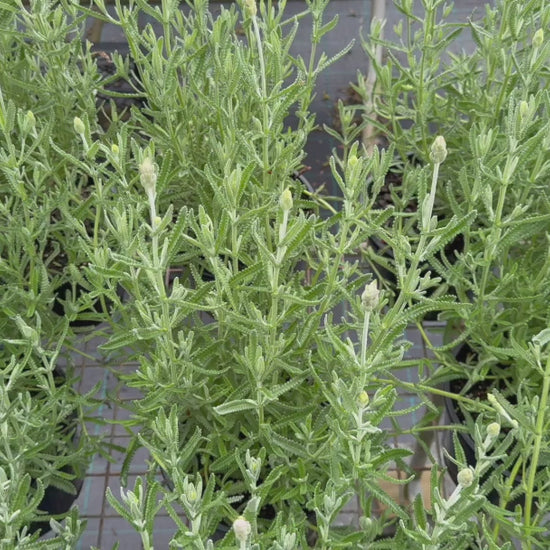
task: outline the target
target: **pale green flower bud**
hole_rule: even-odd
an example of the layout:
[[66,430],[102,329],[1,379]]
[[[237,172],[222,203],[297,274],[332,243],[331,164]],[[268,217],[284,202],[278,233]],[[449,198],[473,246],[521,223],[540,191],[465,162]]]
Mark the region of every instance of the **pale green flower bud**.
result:
[[120,151],[119,152],[119,148],[117,144],[112,144],[111,147],[111,151],[114,155],[118,155]]
[[492,438],[494,439],[495,438],[499,435],[501,427],[499,423],[495,422],[491,423],[487,426],[487,435]]
[[244,0],[244,2],[245,10],[248,16],[252,17],[256,16],[257,12],[257,7],[256,0]]
[[247,450],[245,460],[247,467],[253,475],[257,478],[261,470],[262,462],[260,458],[256,458],[251,456],[249,450]]
[[154,220],[153,221],[153,228],[156,229],[159,227],[162,221],[162,218],[159,216],[155,216]]
[[471,468],[468,467],[463,469],[458,472],[457,476],[457,480],[459,485],[465,488],[471,486],[473,482],[474,478],[474,474]]
[[367,312],[371,312],[377,307],[379,302],[380,292],[377,287],[377,281],[373,280],[372,282],[366,285],[361,297],[362,304],[364,308]]
[[157,174],[155,166],[151,158],[149,157],[145,157],[139,167],[140,181],[147,194],[150,195],[155,193],[157,177]]
[[371,519],[371,518],[364,516],[363,516],[359,518],[359,524],[361,528],[367,535],[372,533],[377,530],[376,529],[376,522]]
[[15,318],[16,325],[17,325],[24,339],[30,342],[34,346],[32,347],[38,348],[40,343],[40,337],[38,332],[33,328],[26,324],[26,323],[20,315],[17,315]]
[[513,426],[511,427],[517,428],[518,424],[517,420],[511,418],[511,416],[504,409],[493,394],[487,394],[487,399],[493,406],[497,413],[504,417]]
[[287,187],[282,193],[279,200],[279,204],[282,210],[286,212],[290,211],[292,209],[293,205],[293,200],[291,192]]
[[26,132],[30,132],[35,129],[36,121],[34,114],[31,110],[28,110],[26,114],[24,122],[25,130]]
[[283,549],[286,550],[294,550],[296,547],[296,534],[294,533],[286,533],[283,538]]
[[186,495],[188,499],[191,503],[195,502],[198,498],[198,494],[194,486],[193,485],[189,485],[191,486],[189,487]]
[[532,40],[532,45],[537,48],[539,48],[542,46],[544,39],[544,33],[543,29],[538,29],[534,34]]
[[370,399],[367,392],[363,390],[359,395],[358,400],[360,406],[364,408],[365,407],[367,407],[370,401]]
[[520,102],[519,107],[519,113],[521,118],[524,119],[526,118],[529,112],[529,106],[527,102],[523,100],[523,101]]
[[348,158],[348,163],[351,168],[353,168],[358,164],[359,160],[357,156],[355,155],[350,155],[349,160]]
[[251,532],[251,526],[250,522],[246,520],[243,516],[239,516],[233,523],[233,528],[235,535],[236,539],[240,542],[246,542]]
[[446,158],[447,154],[446,142],[443,136],[437,136],[434,141],[431,147],[430,154],[430,160],[435,164],[439,164],[443,163]]
[[75,132],[80,135],[84,135],[85,133],[85,126],[83,120],[78,117],[74,117],[73,124]]

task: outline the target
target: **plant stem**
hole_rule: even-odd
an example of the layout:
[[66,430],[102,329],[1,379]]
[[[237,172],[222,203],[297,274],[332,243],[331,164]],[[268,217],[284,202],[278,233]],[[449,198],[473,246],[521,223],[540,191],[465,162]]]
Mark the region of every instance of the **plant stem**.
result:
[[401,315],[403,308],[410,295],[413,290],[411,287],[425,246],[427,238],[427,233],[432,215],[435,198],[440,163],[434,163],[431,186],[429,197],[428,206],[425,212],[422,208],[422,218],[420,222],[422,229],[418,245],[405,277],[402,288],[393,307],[388,312],[385,316],[377,339],[371,346],[375,354],[378,346],[385,336],[385,330],[392,326],[398,315]]
[[[453,393],[420,383],[410,383],[396,378],[394,379],[384,379],[373,377],[369,381],[374,384],[399,386],[403,388],[408,389],[415,393],[421,390],[437,395],[450,398],[456,401],[459,401],[466,404],[480,406],[478,402],[458,394]],[[488,413],[495,410],[489,406],[482,406]]]
[[268,186],[269,164],[269,111],[267,103],[267,93],[266,70],[260,31],[256,15],[253,15],[252,20],[260,67],[261,92],[263,125],[262,148],[262,155],[263,187],[265,191]]
[[[369,311],[365,311],[361,343],[361,352],[360,363],[363,375],[364,376],[365,369],[366,363],[366,357],[368,342],[368,338],[369,324],[371,312]],[[363,380],[363,385],[367,381]]]
[[[383,47],[378,43],[375,47],[375,60],[370,63],[365,84],[366,87],[364,104],[365,108],[365,115],[371,119],[366,125],[362,134],[362,142],[368,156],[372,155],[375,143],[374,137],[376,116],[376,112],[374,108],[378,91],[375,64],[381,66]],[[386,0],[373,0],[372,5],[371,28],[377,23],[383,25],[385,17],[385,6]],[[381,28],[379,39],[383,39],[383,31]]]
[[[538,408],[535,430],[535,438],[534,445],[529,466],[529,472],[525,493],[524,524],[525,528],[528,532],[532,527],[531,522],[533,500],[535,489],[535,481],[542,444],[548,401],[550,390],[550,354],[547,359],[544,373],[540,404]],[[530,550],[533,547],[529,536],[525,548]]]

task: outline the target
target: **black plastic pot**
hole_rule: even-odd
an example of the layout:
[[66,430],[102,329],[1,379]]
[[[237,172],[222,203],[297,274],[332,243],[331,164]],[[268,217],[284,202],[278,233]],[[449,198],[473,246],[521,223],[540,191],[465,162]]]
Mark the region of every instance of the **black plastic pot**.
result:
[[[49,515],[53,516],[62,515],[68,512],[80,493],[84,479],[74,479],[72,483],[75,489],[75,494],[68,493],[56,487],[52,486],[47,487],[38,509]],[[49,521],[36,521],[30,524],[29,530],[31,534],[39,530],[43,536],[51,530],[50,526]],[[74,474],[73,468],[67,467],[62,470],[67,473]]]

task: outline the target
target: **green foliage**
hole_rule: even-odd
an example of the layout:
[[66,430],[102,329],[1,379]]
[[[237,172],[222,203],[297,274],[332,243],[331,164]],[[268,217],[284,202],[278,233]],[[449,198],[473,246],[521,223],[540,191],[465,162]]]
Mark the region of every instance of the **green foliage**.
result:
[[[150,452],[149,472],[129,490],[106,494],[111,506],[138,531],[144,548],[154,548],[154,517],[165,510],[177,528],[169,548],[277,550],[397,547],[431,549],[508,548],[517,539],[525,550],[542,547],[547,527],[549,356],[549,200],[545,185],[548,174],[548,47],[543,37],[550,15],[545,3],[503,0],[467,25],[447,24],[452,7],[438,0],[418,2],[396,1],[406,23],[396,28],[398,43],[382,42],[377,31],[364,44],[380,83],[370,121],[386,134],[391,147],[365,156],[357,141],[363,126],[354,124],[354,107],[338,106],[342,128],[326,130],[342,147],[329,161],[341,197],[324,197],[304,187],[297,175],[305,156],[304,145],[315,123],[310,107],[317,75],[349,49],[330,59],[318,50],[319,41],[338,21],[323,21],[327,0],[307,0],[302,13],[285,20],[285,2],[243,0],[213,15],[206,0],[117,3],[109,10],[101,0],[86,8],[72,1],[13,3],[0,0],[0,222],[5,229],[0,237],[0,351],[4,380],[0,394],[0,546],[73,548],[83,527],[74,512],[61,525],[53,518],[54,539],[38,541],[28,530],[44,490],[51,485],[71,491],[71,481],[98,445],[76,427],[94,403],[93,394],[77,396],[70,380],[55,381],[55,365],[63,350],[83,341],[77,323],[98,321],[106,360],[136,364],[120,381],[141,392],[124,427],[135,428],[122,471],[123,484],[136,451],[143,446]],[[400,408],[399,387],[415,392],[431,413],[409,432],[421,435],[438,411],[429,394],[448,395],[461,402],[478,461],[470,467],[455,432],[455,456],[447,459],[459,469],[459,486],[445,497],[438,465],[432,468],[429,504],[420,494],[407,503],[397,502],[383,484],[391,482],[413,492],[416,481],[408,449],[394,448],[388,423],[398,432],[399,417],[421,407]],[[458,342],[469,338],[472,354],[461,364],[448,353],[452,343],[434,350],[438,365],[421,362],[418,383],[401,381],[397,369],[407,366],[405,328],[437,312]],[[88,15],[117,26],[129,43],[129,56],[93,54],[82,39]],[[308,60],[291,54],[294,38],[310,23],[312,49]],[[334,522],[353,498],[359,502],[359,524],[339,529]],[[377,203],[390,171],[403,171],[402,183],[389,191],[393,205]],[[477,49],[471,54],[451,53],[459,32],[471,31]],[[468,375],[461,396],[440,388],[439,383]],[[491,398],[480,402],[467,393],[481,380],[489,384]],[[378,66],[372,45],[385,45],[388,59]],[[390,471],[396,466],[409,477],[395,480]]]
[[[307,109],[316,75],[328,61],[313,50],[309,65],[288,55],[291,33],[280,39],[284,4],[263,7],[261,17],[226,9],[215,20],[198,1],[187,14],[168,19],[168,5],[146,12],[164,25],[163,48],[150,31],[136,36],[137,12],[117,8],[117,22],[128,36],[135,63],[144,67],[142,78],[147,106],[123,126],[132,133],[131,152],[124,162],[104,148],[111,167],[99,165],[97,181],[105,181],[94,194],[94,201],[104,200],[98,240],[80,233],[79,246],[89,257],[84,273],[97,295],[112,298],[117,317],[112,319],[103,349],[111,359],[137,362],[137,371],[120,376],[126,384],[140,390],[144,398],[132,402],[132,422],[141,429],[129,451],[129,457],[141,444],[151,452],[153,473],[158,467],[170,481],[168,491],[152,485],[179,528],[172,542],[175,547],[209,548],[219,525],[227,530],[240,514],[251,524],[250,548],[293,547],[317,544],[319,548],[350,547],[371,541],[392,521],[384,515],[370,531],[343,532],[333,528],[333,520],[355,493],[361,494],[361,520],[373,517],[376,501],[382,501],[402,519],[408,515],[380,486],[394,462],[404,468],[408,451],[391,449],[386,432],[379,427],[388,416],[398,416],[394,384],[380,386],[375,375],[387,374],[401,363],[407,344],[401,340],[407,323],[441,304],[423,299],[417,269],[421,259],[446,233],[425,234],[418,223],[419,238],[410,245],[403,236],[390,240],[400,263],[404,292],[388,306],[388,296],[372,296],[366,310],[360,293],[372,277],[352,257],[369,236],[387,236],[379,218],[393,216],[374,211],[368,190],[382,182],[392,156],[377,152],[370,159],[360,158],[356,143],[330,162],[345,199],[341,212],[309,195],[291,175],[301,160],[304,141],[313,121]],[[147,490],[141,485],[123,497],[119,508],[151,546],[151,510],[143,505]],[[202,140],[163,134],[182,112],[181,125],[199,113],[211,153],[197,158],[196,148]],[[172,56],[183,56],[194,76],[163,96],[155,86],[170,86],[170,72],[149,81],[143,74],[179,67]],[[246,86],[223,72],[216,90],[207,86],[210,77],[237,62]],[[321,33],[323,1],[307,5],[313,16],[314,44]],[[286,114],[299,103],[299,128],[286,133]],[[216,547],[234,547],[235,535],[230,528]],[[196,195],[187,202],[180,193],[182,180],[199,184],[185,188]],[[283,87],[293,70],[305,85]],[[173,506],[182,506],[189,525],[184,526]],[[90,150],[103,151],[101,142],[91,141]],[[237,21],[243,26],[244,38],[237,35]],[[455,231],[459,223],[454,219],[448,231]],[[332,213],[319,214],[324,203]],[[184,110],[173,101],[188,101]],[[275,521],[266,521],[266,513],[275,514]],[[359,396],[373,394],[369,403]],[[431,218],[431,203],[424,211]]]
[[[97,449],[97,441],[89,437],[83,426],[85,413],[92,405],[91,395],[80,396],[73,389],[74,380],[65,377],[56,365],[60,350],[47,351],[42,349],[36,340],[32,341],[28,334],[36,330],[19,322],[22,339],[1,339],[0,429],[2,434],[0,452],[0,532],[2,548],[73,548],[84,528],[84,524],[74,514],[62,524],[46,515],[42,501],[46,491],[55,488],[71,495],[76,493],[75,481],[82,478],[92,455]],[[51,540],[38,542],[41,526],[36,522],[50,522],[55,534]]]
[[[445,227],[430,231],[437,236],[427,248],[423,258],[445,287],[463,304],[439,315],[449,323],[447,333],[457,344],[466,340],[469,352],[459,361],[443,349],[436,352],[441,363],[433,381],[452,378],[463,379],[461,408],[478,451],[478,467],[483,461],[480,419],[496,419],[510,430],[495,452],[498,457],[482,486],[498,493],[498,507],[482,503],[479,508],[482,520],[476,542],[492,549],[515,537],[524,549],[544,546],[547,466],[541,449],[547,445],[545,430],[538,431],[548,420],[545,338],[539,339],[549,327],[549,265],[550,212],[547,188],[549,124],[547,82],[550,50],[545,36],[550,18],[550,8],[543,2],[520,3],[500,0],[466,24],[450,23],[452,7],[442,1],[422,2],[422,15],[411,0],[395,3],[406,18],[394,30],[396,40],[391,42],[374,35],[363,42],[379,82],[373,113],[364,114],[394,146],[403,163],[429,164],[432,132],[445,136],[448,152],[439,174],[445,185],[438,186],[433,209]],[[423,206],[423,166],[415,168],[419,178],[406,177],[393,194],[416,198],[416,203]],[[458,53],[458,33],[472,33],[472,51]],[[377,65],[374,48],[379,43],[387,48],[387,62]],[[398,256],[378,263],[399,275]],[[396,201],[397,216],[414,220],[415,216],[404,212],[403,204]],[[400,223],[409,239],[415,239],[414,224]],[[395,225],[388,229],[386,243],[398,237]],[[465,458],[458,449],[456,459],[464,468]],[[365,96],[367,89],[361,81],[356,89]],[[455,246],[449,251],[444,247],[448,243]],[[421,536],[409,531],[411,539]],[[490,402],[482,397],[492,393]]]

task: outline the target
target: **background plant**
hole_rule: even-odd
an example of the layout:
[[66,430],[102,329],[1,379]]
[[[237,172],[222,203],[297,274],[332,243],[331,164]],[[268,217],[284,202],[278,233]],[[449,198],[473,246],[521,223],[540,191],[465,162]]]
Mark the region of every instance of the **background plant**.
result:
[[[90,193],[94,183],[94,170],[84,161],[98,154],[85,147],[93,137],[99,140],[104,133],[98,122],[98,104],[95,99],[102,87],[101,78],[94,58],[83,41],[85,17],[78,11],[76,2],[64,2],[53,8],[45,2],[2,2],[0,71],[0,171],[1,223],[5,229],[0,244],[2,259],[0,266],[0,280],[7,293],[1,298],[10,304],[11,314],[32,315],[38,311],[46,334],[61,320],[51,313],[52,308],[59,315],[65,314],[73,321],[94,320],[93,298],[86,292],[90,288],[80,272],[84,259],[73,237],[73,229],[67,222],[68,216],[78,219],[83,231],[93,236],[100,207],[91,202]],[[79,121],[77,134],[73,127],[76,114]],[[68,163],[64,157],[69,153],[76,162]]]
[[[498,2],[494,7],[487,6],[484,17],[478,21],[473,17],[468,24],[448,23],[453,7],[437,1],[415,3],[409,1],[395,3],[405,18],[394,29],[396,40],[383,42],[375,32],[363,43],[380,84],[380,93],[375,102],[375,117],[367,117],[369,124],[375,124],[395,147],[403,163],[427,163],[433,131],[445,136],[450,155],[442,168],[442,184],[438,190],[435,207],[441,217],[472,215],[472,228],[481,231],[476,235],[467,231],[450,242],[457,252],[469,251],[473,243],[484,243],[485,235],[493,234],[493,244],[485,247],[491,258],[485,258],[484,287],[494,264],[507,256],[494,244],[510,229],[526,238],[540,232],[541,224],[547,228],[547,219],[534,217],[548,212],[544,181],[548,170],[545,85],[548,75],[548,51],[544,33],[550,13],[544,2],[534,2],[522,5],[509,1]],[[431,259],[431,268],[453,287],[453,265],[456,251],[451,250],[450,254]],[[391,193],[398,209],[415,195],[415,178],[403,177],[403,184]],[[457,36],[470,31],[475,47],[473,52],[456,53]],[[378,45],[386,47],[387,57],[384,63],[378,62],[375,53]],[[361,79],[357,91],[367,93]]]
[[[214,18],[208,9],[208,1],[187,2],[180,10],[179,2],[167,1],[155,7],[144,1],[137,1],[133,9],[119,6],[112,17],[101,1],[89,14],[120,27],[128,42],[132,66],[120,56],[113,56],[120,76],[135,83],[136,94],[143,102],[142,109],[134,109],[129,124],[138,145],[149,148],[166,159],[170,175],[166,188],[158,187],[158,200],[163,209],[172,203],[178,211],[184,205],[195,208],[200,201],[208,212],[211,198],[238,164],[250,174],[250,182],[268,195],[273,188],[281,189],[291,183],[293,175],[301,166],[304,157],[303,146],[314,125],[314,116],[308,109],[312,99],[316,77],[325,66],[333,61],[317,51],[320,39],[337,21],[322,23],[322,12],[327,2],[307,2],[302,13],[288,19],[284,17],[286,2],[252,4],[232,5]],[[289,53],[300,22],[308,13],[312,18],[312,47],[308,60]],[[140,16],[150,20],[142,30],[139,26]]]
[[[84,528],[83,524],[73,512],[62,525],[57,521],[64,518],[50,518],[42,508],[45,491],[52,486],[73,495],[77,489],[74,481],[82,478],[91,457],[98,449],[98,439],[89,437],[84,423],[93,404],[92,393],[82,396],[75,392],[70,371],[65,379],[58,365],[63,342],[61,337],[55,345],[42,339],[40,325],[30,326],[19,316],[14,319],[20,334],[18,338],[2,338],[0,345],[0,371],[2,379],[0,398],[0,429],[2,433],[0,455],[0,490],[2,494],[0,510],[0,547],[5,548],[73,548]],[[37,538],[51,519],[55,537],[39,542]]]
[[[402,159],[427,160],[430,132],[435,128],[445,136],[450,151],[440,173],[445,184],[438,189],[435,205],[439,217],[469,217],[470,222],[458,232],[459,244],[453,254],[430,257],[431,267],[468,307],[451,309],[440,317],[448,320],[449,350],[465,339],[471,351],[469,361],[459,363],[441,349],[435,352],[444,364],[430,384],[453,377],[464,379],[463,396],[483,388],[483,394],[493,392],[498,413],[522,417],[522,424],[505,456],[488,478],[500,495],[500,506],[490,508],[487,523],[497,543],[515,535],[525,549],[543,544],[544,519],[532,516],[533,494],[542,497],[541,510],[545,509],[544,485],[545,459],[530,464],[529,454],[541,436],[536,427],[544,424],[547,411],[536,409],[544,400],[544,371],[533,358],[533,343],[549,324],[547,291],[549,214],[545,181],[548,168],[546,79],[548,74],[548,54],[544,33],[550,14],[545,3],[522,4],[504,1],[487,8],[483,21],[468,23],[477,49],[471,54],[453,54],[448,52],[461,29],[444,21],[452,9],[437,1],[421,3],[424,13],[420,17],[412,2],[396,3],[406,19],[396,27],[397,42],[382,42],[389,50],[386,64],[376,63],[371,43],[365,46],[383,84],[376,114],[389,122],[378,125],[396,145]],[[397,209],[401,209],[417,188],[417,180],[406,173],[401,187],[393,192]],[[505,507],[520,498],[525,498],[514,527]],[[475,406],[464,407],[475,416],[488,411],[484,398]],[[474,433],[474,419],[467,414],[469,433]],[[530,480],[528,485],[516,482],[520,478]],[[372,44],[381,43],[375,35]]]

